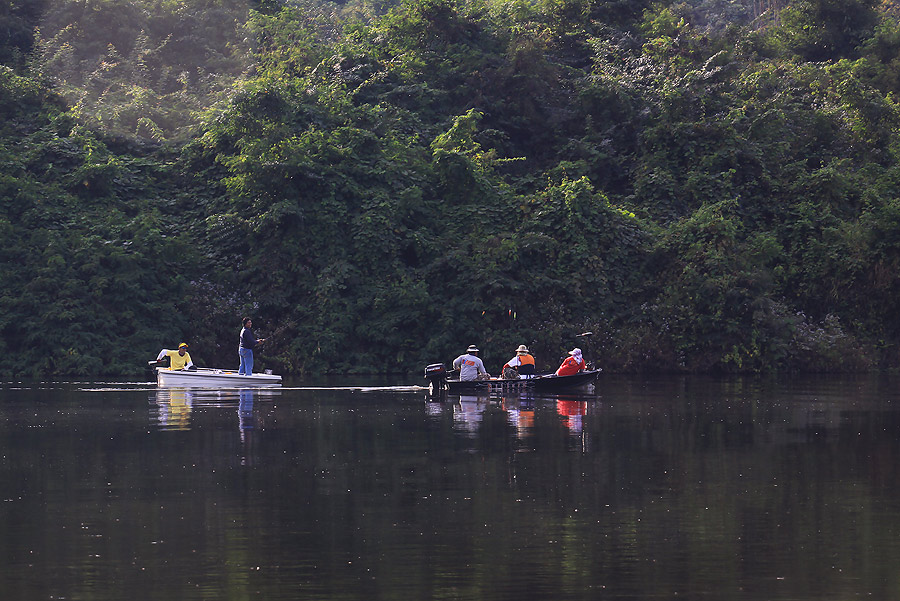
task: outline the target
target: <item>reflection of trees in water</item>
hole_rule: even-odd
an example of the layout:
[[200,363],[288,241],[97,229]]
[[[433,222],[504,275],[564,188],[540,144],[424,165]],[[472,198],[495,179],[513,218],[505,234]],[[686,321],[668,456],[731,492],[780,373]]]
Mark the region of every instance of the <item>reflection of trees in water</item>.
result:
[[[534,437],[567,436],[571,451],[579,447],[584,452],[595,452],[597,445],[615,439],[617,448],[661,453],[679,440],[682,445],[687,441],[698,450],[747,448],[759,444],[781,446],[831,441],[865,426],[857,424],[859,416],[827,394],[792,391],[793,403],[759,402],[765,395],[758,382],[753,385],[732,383],[715,393],[705,389],[703,379],[692,382],[692,386],[674,385],[662,391],[649,387],[608,388],[603,396],[559,395],[451,396],[446,402],[426,404],[428,415],[452,415],[454,430],[471,439],[498,446],[496,438],[512,433],[519,442],[532,446]],[[497,416],[503,416],[506,432],[498,422]]]

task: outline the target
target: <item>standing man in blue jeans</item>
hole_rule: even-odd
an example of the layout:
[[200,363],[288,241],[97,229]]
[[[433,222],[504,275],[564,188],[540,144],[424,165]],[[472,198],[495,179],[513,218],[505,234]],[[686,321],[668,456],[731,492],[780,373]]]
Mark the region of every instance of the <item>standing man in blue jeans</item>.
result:
[[257,344],[263,343],[266,339],[257,339],[253,333],[252,328],[252,320],[248,316],[242,319],[243,327],[240,334],[240,339],[239,352],[240,360],[239,375],[252,375],[253,361],[253,350]]

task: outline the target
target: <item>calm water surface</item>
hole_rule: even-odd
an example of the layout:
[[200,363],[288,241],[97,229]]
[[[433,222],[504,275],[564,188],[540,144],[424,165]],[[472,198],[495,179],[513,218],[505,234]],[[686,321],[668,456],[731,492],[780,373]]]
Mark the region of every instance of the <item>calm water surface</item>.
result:
[[592,395],[532,397],[449,397],[445,402],[427,402],[424,391],[411,386],[365,388],[366,382],[292,383],[281,389],[201,391],[162,389],[145,382],[0,383],[0,599],[21,600],[419,600],[672,599],[747,600],[900,599],[900,407],[898,378],[708,379],[603,377]]

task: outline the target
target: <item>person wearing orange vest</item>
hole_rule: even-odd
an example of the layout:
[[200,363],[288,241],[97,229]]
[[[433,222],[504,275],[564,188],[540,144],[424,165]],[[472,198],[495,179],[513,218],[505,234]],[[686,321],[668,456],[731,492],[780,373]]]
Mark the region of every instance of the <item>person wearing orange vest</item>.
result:
[[516,348],[516,355],[505,364],[501,371],[505,374],[512,374],[506,370],[510,369],[517,373],[518,378],[533,376],[536,371],[534,358],[530,353],[524,344]]
[[565,359],[555,373],[558,376],[562,376],[573,375],[587,368],[580,348],[575,348],[568,353],[570,356]]

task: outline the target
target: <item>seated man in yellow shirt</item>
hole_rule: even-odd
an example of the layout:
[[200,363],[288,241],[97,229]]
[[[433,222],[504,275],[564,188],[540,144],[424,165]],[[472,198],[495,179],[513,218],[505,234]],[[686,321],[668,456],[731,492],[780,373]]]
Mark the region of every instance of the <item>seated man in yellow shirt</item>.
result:
[[192,368],[194,367],[190,355],[187,351],[188,345],[184,342],[179,345],[177,352],[176,350],[162,349],[157,358],[157,362],[167,356],[170,358],[169,370],[180,370]]

